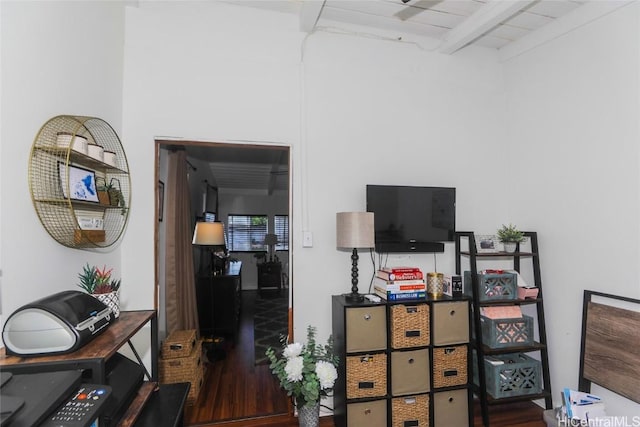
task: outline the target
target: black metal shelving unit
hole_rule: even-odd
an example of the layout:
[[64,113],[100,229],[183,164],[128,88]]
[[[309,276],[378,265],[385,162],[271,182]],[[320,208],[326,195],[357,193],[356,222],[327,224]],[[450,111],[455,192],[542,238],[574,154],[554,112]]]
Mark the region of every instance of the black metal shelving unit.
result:
[[[478,384],[473,384],[473,389],[479,400],[481,407],[481,412],[484,426],[489,427],[490,423],[488,406],[495,404],[502,404],[529,400],[544,399],[546,409],[552,409],[552,398],[549,371],[548,355],[541,275],[537,236],[537,232],[525,232],[531,251],[521,251],[519,243],[514,253],[500,252],[477,252],[474,232],[456,232],[455,237],[456,267],[456,273],[462,275],[462,262],[464,258],[468,260],[473,298],[472,303],[472,313],[474,337],[471,344],[477,355],[477,364],[473,364],[473,369],[477,369]],[[532,353],[539,352],[543,379],[543,385],[540,393],[506,397],[495,398],[487,392],[487,374],[484,362],[485,356],[498,355],[512,353]],[[483,333],[481,325],[481,308],[493,306],[512,306],[515,305],[535,305],[537,318],[536,322],[538,335],[538,340],[529,345],[504,348],[491,348],[483,343]],[[511,261],[514,270],[521,272],[521,261],[526,260],[531,263],[534,280],[534,286],[538,288],[538,298],[516,299],[501,299],[481,301],[479,293],[478,272],[478,261],[492,260]],[[463,244],[466,240],[467,248],[463,250]]]

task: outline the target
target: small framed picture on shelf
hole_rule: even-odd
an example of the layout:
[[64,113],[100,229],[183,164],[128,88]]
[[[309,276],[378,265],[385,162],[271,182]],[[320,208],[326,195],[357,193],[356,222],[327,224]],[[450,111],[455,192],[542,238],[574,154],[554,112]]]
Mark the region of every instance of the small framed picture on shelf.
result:
[[474,235],[475,240],[476,244],[476,251],[479,253],[495,253],[499,252],[499,241],[496,235]]

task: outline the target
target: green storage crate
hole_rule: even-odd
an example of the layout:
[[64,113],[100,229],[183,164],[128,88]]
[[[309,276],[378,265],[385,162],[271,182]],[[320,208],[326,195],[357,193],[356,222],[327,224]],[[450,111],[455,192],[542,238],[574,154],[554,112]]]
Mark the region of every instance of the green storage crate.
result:
[[481,323],[483,343],[493,349],[514,347],[517,346],[525,346],[533,344],[533,318],[524,314],[522,318],[510,318],[492,319],[481,315]]
[[[480,301],[503,300],[513,300],[517,299],[517,276],[515,273],[487,274],[477,273],[478,279],[478,293]],[[470,271],[464,271],[464,291],[465,295],[472,296],[472,283]]]
[[[486,390],[494,399],[518,396],[537,394],[541,392],[542,388],[541,362],[523,353],[508,353],[510,354],[485,356],[484,362],[486,381]],[[474,372],[473,379],[476,386],[479,383],[477,369],[477,354],[474,350],[473,354],[474,364]]]

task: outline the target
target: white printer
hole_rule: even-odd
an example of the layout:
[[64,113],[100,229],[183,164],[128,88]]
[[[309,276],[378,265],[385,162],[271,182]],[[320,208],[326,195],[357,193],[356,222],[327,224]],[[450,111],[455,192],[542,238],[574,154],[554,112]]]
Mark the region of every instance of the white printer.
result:
[[108,327],[115,319],[109,307],[90,295],[79,291],[63,291],[30,303],[18,309],[9,317],[4,326],[2,337],[8,355],[29,356],[48,354],[61,354],[73,352],[83,346]]

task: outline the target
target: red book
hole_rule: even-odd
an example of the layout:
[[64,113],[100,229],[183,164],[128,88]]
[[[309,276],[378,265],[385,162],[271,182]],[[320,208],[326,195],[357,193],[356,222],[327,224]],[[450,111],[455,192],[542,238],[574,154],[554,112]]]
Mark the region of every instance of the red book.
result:
[[422,271],[402,272],[397,273],[384,271],[379,269],[376,274],[379,278],[390,281],[423,279],[423,275]]
[[385,272],[392,273],[404,273],[417,272],[421,272],[420,268],[416,267],[406,266],[395,266],[393,267],[381,267],[380,270]]

